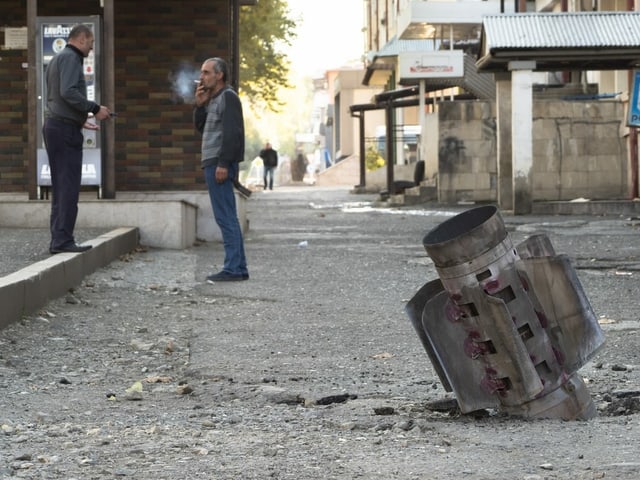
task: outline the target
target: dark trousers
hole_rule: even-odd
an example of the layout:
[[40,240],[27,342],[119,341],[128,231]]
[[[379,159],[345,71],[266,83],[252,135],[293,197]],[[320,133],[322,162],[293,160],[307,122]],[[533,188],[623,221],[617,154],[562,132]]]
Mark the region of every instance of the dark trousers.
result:
[[83,139],[81,127],[49,118],[44,121],[43,134],[51,173],[52,191],[52,198],[50,222],[51,240],[50,249],[60,249],[75,243],[74,230],[78,212],[78,204],[82,173]]

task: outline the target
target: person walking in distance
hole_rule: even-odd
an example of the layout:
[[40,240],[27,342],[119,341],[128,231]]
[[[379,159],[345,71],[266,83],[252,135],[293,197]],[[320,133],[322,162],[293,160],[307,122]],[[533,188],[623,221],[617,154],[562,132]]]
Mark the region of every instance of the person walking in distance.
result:
[[273,190],[273,183],[275,171],[277,167],[278,163],[278,155],[276,150],[274,150],[269,142],[265,143],[265,148],[260,151],[259,156],[263,161],[264,173],[264,191],[268,186],[269,190]]
[[229,77],[229,69],[227,63],[220,58],[214,57],[204,61],[201,68],[200,80],[195,93],[194,126],[202,134],[201,161],[215,220],[222,233],[224,249],[224,263],[222,271],[207,276],[208,282],[249,280],[249,276],[245,254],[241,227],[238,219],[233,180],[238,178],[239,162],[243,161],[245,144],[243,114],[241,102],[236,92],[228,85]]
[[88,122],[88,115],[92,113],[96,120],[104,120],[112,116],[109,108],[88,100],[83,66],[84,58],[88,56],[94,45],[94,34],[89,26],[80,24],[73,27],[69,34],[65,48],[53,57],[46,70],[46,81],[47,93],[43,131],[43,136],[51,174],[52,199],[50,221],[51,240],[49,250],[53,254],[68,252],[82,252],[90,249],[91,245],[78,245],[73,235],[78,213],[78,205],[82,173],[83,147],[83,138],[82,129],[99,130],[97,123]]

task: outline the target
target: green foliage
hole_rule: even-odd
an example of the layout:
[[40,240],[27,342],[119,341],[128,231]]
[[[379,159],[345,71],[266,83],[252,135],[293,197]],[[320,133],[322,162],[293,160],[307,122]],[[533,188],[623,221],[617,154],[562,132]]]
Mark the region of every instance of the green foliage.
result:
[[257,156],[259,152],[264,146],[264,141],[259,131],[259,126],[256,125],[254,120],[250,115],[245,118],[245,152],[244,159],[245,167],[249,168],[252,160]]
[[365,163],[367,171],[372,171],[382,167],[385,165],[385,160],[380,154],[378,150],[373,146],[369,146],[365,154]]
[[291,88],[288,82],[289,64],[286,54],[282,53],[281,48],[290,45],[295,36],[295,23],[289,16],[287,0],[258,0],[255,6],[242,6],[240,10],[239,34],[240,48],[239,82],[240,90],[251,103],[253,108],[257,110],[263,108],[268,110],[277,111],[283,106],[278,97],[280,88]]

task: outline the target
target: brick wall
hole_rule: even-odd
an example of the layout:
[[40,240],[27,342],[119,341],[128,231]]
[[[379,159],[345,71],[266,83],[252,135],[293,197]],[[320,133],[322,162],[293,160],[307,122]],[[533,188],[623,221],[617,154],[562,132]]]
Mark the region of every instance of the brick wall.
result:
[[[229,2],[225,0],[188,0],[181,2],[170,0],[136,1],[114,0],[115,20],[115,105],[110,105],[119,115],[115,122],[116,191],[196,190],[205,188],[199,164],[199,138],[191,124],[192,106],[175,92],[174,83],[178,72],[189,72],[197,76],[202,61],[212,56],[229,57],[230,45]],[[27,51],[0,50],[0,161],[0,192],[26,192],[28,183],[26,154],[27,142],[27,71],[21,67],[27,60]],[[39,1],[38,16],[100,15],[99,2],[69,2],[62,0]],[[0,18],[8,18],[7,26],[17,27],[26,25],[26,8],[22,0],[3,0],[0,4]]]
[[[533,201],[569,200],[582,197],[592,199],[617,199],[626,197],[628,169],[627,143],[622,135],[625,122],[624,105],[616,101],[599,101],[565,102],[558,100],[534,100],[533,115]],[[482,101],[442,102],[439,106],[439,197],[443,203],[454,203],[460,201],[497,201],[497,157],[495,104]]]
[[[26,175],[27,168],[25,154],[25,149],[28,141],[27,130],[27,70],[22,67],[27,61],[27,52],[19,50],[0,50],[0,192],[19,192],[26,191],[27,180]],[[26,27],[26,8],[23,1],[17,0],[3,0],[0,4],[0,16],[3,27]],[[3,32],[0,36],[4,40]]]

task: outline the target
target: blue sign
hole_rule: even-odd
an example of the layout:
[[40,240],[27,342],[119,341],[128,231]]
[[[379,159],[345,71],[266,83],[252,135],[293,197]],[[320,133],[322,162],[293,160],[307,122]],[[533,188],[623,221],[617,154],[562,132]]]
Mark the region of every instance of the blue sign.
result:
[[634,71],[633,82],[630,99],[628,120],[627,125],[630,126],[640,126],[640,71]]

